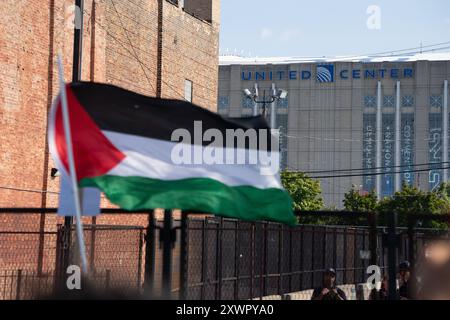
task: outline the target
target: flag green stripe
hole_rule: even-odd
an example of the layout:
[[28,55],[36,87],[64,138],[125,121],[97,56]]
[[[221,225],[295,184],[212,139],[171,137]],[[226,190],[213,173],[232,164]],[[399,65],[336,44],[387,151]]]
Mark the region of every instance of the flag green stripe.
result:
[[158,208],[165,209],[179,209],[210,213],[226,217],[235,218],[249,221],[264,220],[280,222],[292,225],[295,224],[296,219],[293,213],[293,207],[291,198],[285,190],[273,188],[261,189],[250,186],[228,186],[218,181],[207,178],[193,178],[181,180],[162,180],[139,177],[123,177],[106,175],[98,177],[82,179],[80,183],[80,187],[96,187],[102,190],[111,202],[128,211]]

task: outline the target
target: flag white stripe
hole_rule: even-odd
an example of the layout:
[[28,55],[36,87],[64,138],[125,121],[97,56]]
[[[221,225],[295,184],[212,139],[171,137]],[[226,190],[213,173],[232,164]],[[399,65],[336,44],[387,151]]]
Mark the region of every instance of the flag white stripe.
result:
[[[125,177],[134,176],[164,180],[179,180],[191,178],[208,178],[216,180],[230,186],[252,186],[263,189],[266,188],[282,188],[279,175],[276,171],[272,175],[263,174],[261,170],[262,165],[256,164],[248,164],[248,157],[247,164],[184,164],[174,163],[171,156],[173,149],[178,143],[108,131],[103,131],[104,135],[127,157],[120,163],[106,174],[109,175]],[[255,150],[233,149],[236,152],[244,153],[248,156],[254,156],[259,152]],[[198,146],[193,147],[189,146],[203,153],[206,147]],[[225,148],[217,148],[216,151],[222,151],[225,156],[227,150],[232,150]],[[278,160],[279,152],[273,152],[272,156]]]

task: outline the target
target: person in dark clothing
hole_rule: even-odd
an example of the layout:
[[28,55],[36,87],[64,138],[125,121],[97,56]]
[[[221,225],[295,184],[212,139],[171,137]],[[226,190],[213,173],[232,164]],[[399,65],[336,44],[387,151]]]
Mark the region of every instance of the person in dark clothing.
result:
[[381,284],[380,290],[378,290],[375,288],[371,291],[370,295],[369,300],[387,300],[388,298],[388,287],[389,289],[388,282],[388,276],[386,275],[384,275],[382,279]]
[[411,270],[410,263],[407,261],[403,261],[399,266],[399,294],[400,300],[408,300],[412,298],[411,296],[410,287]]
[[345,293],[340,289],[336,287],[335,283],[336,279],[336,271],[332,268],[330,268],[325,271],[323,282],[323,286],[314,290],[312,295],[311,300],[347,300]]

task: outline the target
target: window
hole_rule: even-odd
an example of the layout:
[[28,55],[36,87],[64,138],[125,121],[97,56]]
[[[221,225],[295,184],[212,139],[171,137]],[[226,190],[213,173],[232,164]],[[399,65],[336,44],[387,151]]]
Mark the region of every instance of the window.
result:
[[254,101],[250,98],[246,96],[243,96],[242,99],[241,103],[242,107],[242,108],[246,109],[247,108],[253,108],[254,104]]
[[443,105],[443,101],[442,96],[438,95],[432,95],[430,98],[430,106],[432,107],[441,108]]
[[185,80],[185,100],[189,102],[192,102],[193,90],[193,85],[192,81],[188,80]]
[[414,97],[410,95],[407,95],[402,97],[402,106],[405,107],[413,107],[415,102],[415,101]]
[[394,107],[395,103],[394,96],[388,95],[390,96],[384,96],[383,99],[383,106],[386,107]]
[[218,109],[221,110],[226,110],[229,106],[229,97],[227,96],[220,96],[218,100]]
[[277,102],[277,107],[280,108],[288,108],[289,104],[289,102],[288,98],[283,98],[285,99],[278,99]]
[[184,0],[182,3],[182,7],[185,12],[197,18],[208,22],[212,22],[212,11],[213,5],[211,0]]
[[376,107],[376,97],[374,96],[365,96],[364,99],[364,106],[367,107]]
[[[244,109],[253,108],[255,104],[254,100],[246,95],[244,94],[243,93],[241,103],[241,107]],[[257,92],[256,91],[255,88],[253,88],[250,90],[253,95]]]
[[178,6],[179,0],[166,0],[169,2],[177,6]]

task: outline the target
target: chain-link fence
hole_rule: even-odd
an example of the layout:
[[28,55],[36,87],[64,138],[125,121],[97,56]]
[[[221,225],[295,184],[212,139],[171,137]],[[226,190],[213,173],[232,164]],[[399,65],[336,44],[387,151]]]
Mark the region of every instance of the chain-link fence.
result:
[[362,227],[324,226],[299,226],[291,228],[281,224],[266,222],[245,222],[236,220],[211,217],[200,219],[190,217],[187,222],[187,232],[185,233],[187,250],[182,270],[186,275],[181,293],[182,298],[191,299],[248,299],[265,296],[277,295],[314,288],[321,285],[324,270],[331,267],[336,269],[338,282],[342,284],[364,282],[366,277],[366,269],[370,262],[370,229]]
[[[15,299],[29,299],[44,298],[51,295],[65,286],[68,275],[67,268],[72,265],[79,265],[79,260],[74,225],[68,229],[64,227],[64,218],[58,217],[54,214],[54,210],[42,210],[42,213],[30,213],[26,211],[1,209],[0,218],[0,299],[4,300]],[[89,269],[88,279],[91,287],[103,290],[107,289],[124,288],[133,293],[141,293],[144,273],[144,240],[145,228],[140,226],[106,225],[89,224],[96,219],[84,218],[84,236]]]
[[[355,284],[367,282],[367,266],[378,265],[384,273],[389,263],[388,247],[392,242],[387,227],[377,227],[375,216],[364,213],[353,213],[353,217],[367,221],[364,226],[334,225],[300,225],[293,227],[271,222],[248,222],[205,215],[184,213],[180,216],[167,211],[164,217],[153,212],[129,213],[118,210],[105,210],[105,214],[96,219],[84,218],[84,233],[89,272],[88,279],[92,286],[101,290],[126,289],[129,293],[143,295],[147,297],[170,297],[176,299],[251,299],[274,296],[315,288],[321,285],[324,271],[330,267],[336,270],[337,284]],[[54,209],[34,209],[30,214],[17,210],[0,209],[0,299],[33,299],[48,296],[66,285],[67,267],[79,263],[75,229],[64,227],[64,219],[56,216]],[[410,260],[417,274],[430,274],[427,255],[443,248],[435,244],[447,243],[448,230],[428,229],[418,229],[417,223],[408,228],[396,228],[395,253],[394,272],[401,261]],[[310,215],[328,215],[348,217],[348,213],[326,212],[302,212],[303,217]],[[121,225],[126,220],[133,225]],[[125,219],[132,214],[134,219]]]

